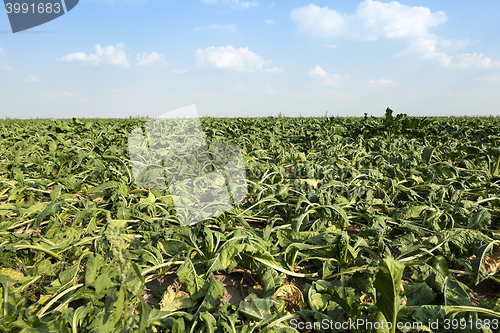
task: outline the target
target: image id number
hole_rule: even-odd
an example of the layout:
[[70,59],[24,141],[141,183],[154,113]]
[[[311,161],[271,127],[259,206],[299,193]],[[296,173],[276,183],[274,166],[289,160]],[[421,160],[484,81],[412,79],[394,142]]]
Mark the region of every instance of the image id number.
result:
[[495,330],[499,328],[499,322],[497,318],[492,320],[486,319],[482,320],[480,319],[473,321],[471,320],[467,321],[462,318],[461,320],[455,319],[451,320],[446,318],[444,321],[444,329],[454,329],[452,330],[461,329],[479,329],[477,330],[486,329],[495,329]]
[[39,3],[38,5],[25,3],[19,4],[21,3],[6,3],[6,10],[8,14],[15,13],[22,13],[24,14],[29,12],[32,13],[37,13],[41,14],[45,13],[49,14],[54,13],[58,14],[61,10],[61,6],[60,3],[55,3],[53,4],[49,3],[43,4],[45,3]]

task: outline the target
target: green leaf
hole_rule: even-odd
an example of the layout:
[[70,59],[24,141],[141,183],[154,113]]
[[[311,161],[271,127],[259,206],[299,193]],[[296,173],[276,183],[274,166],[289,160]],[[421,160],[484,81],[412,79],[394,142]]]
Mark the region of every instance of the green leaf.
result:
[[200,318],[203,322],[204,323],[203,328],[203,332],[205,332],[214,333],[217,327],[217,324],[215,319],[211,313],[207,312],[204,312],[200,314]]
[[429,164],[430,161],[435,150],[435,147],[425,147],[421,155],[422,160],[426,163]]
[[377,312],[376,317],[375,315],[374,323],[378,323],[380,324],[378,329],[375,329],[375,332],[378,333],[389,333],[390,331],[387,327],[389,326],[382,312]]
[[35,229],[40,227],[41,222],[47,217],[55,214],[61,210],[61,203],[59,202],[52,202],[40,213],[34,223],[34,227]]
[[34,213],[36,213],[40,211],[42,211],[51,203],[49,202],[40,202],[36,204],[29,207],[29,208],[25,210],[23,215],[26,217]]
[[470,217],[468,220],[468,228],[476,230],[485,228],[490,223],[491,219],[491,214],[490,214],[488,209],[481,209]]
[[117,188],[119,185],[120,184],[114,181],[109,181],[111,182],[106,182],[96,187],[91,190],[91,193],[94,193],[106,190],[113,188]]
[[213,274],[210,275],[210,281],[206,295],[198,309],[199,314],[200,313],[208,311],[211,312],[216,312],[217,308],[220,303],[220,299],[224,296],[224,288],[222,282],[216,280]]
[[[78,327],[81,326],[83,319],[93,312],[95,307],[91,304],[86,306],[81,306],[76,309],[71,311],[71,316],[67,319],[71,324],[72,329],[73,327],[73,332],[77,332],[78,331]],[[70,309],[72,308],[67,308]]]
[[326,279],[331,275],[337,272],[339,268],[339,263],[337,260],[333,259],[328,259],[330,260],[325,260],[323,263],[322,275],[322,279]]
[[99,254],[95,254],[90,254],[88,257],[87,262],[85,268],[85,283],[88,284],[92,283],[96,280],[98,273],[101,268],[105,263],[105,258]]
[[404,285],[405,296],[407,297],[406,306],[421,305],[430,304],[434,299],[436,295],[432,289],[424,282],[419,283],[408,283]]
[[450,306],[473,306],[469,296],[471,289],[464,284],[459,281],[453,276],[449,276],[446,281],[445,298],[445,305]]
[[46,259],[42,261],[35,267],[33,274],[34,275],[39,275],[56,276],[55,271],[53,265],[49,259]]
[[184,262],[178,269],[176,273],[180,282],[186,286],[186,289],[192,297],[194,299],[196,299],[203,296],[203,291],[205,291],[208,286],[205,280],[198,276],[194,266],[190,259],[186,258]]
[[238,244],[234,245],[231,245],[224,247],[220,253],[220,261],[223,268],[223,269],[227,269],[234,261],[235,260],[235,256],[243,252],[247,245],[245,244]]
[[148,319],[150,311],[150,308],[148,304],[141,298],[140,297],[139,312],[139,332],[141,333],[146,332],[146,329],[148,325]]
[[271,308],[275,301],[271,298],[267,298],[263,299],[259,298],[254,295],[249,295],[244,300],[240,302],[238,309],[239,312],[243,313],[246,317],[251,319],[260,321],[268,319],[272,316]]
[[112,285],[112,283],[109,277],[109,273],[107,269],[103,271],[102,271],[95,281],[95,289],[98,294],[99,294],[103,291],[104,291]]
[[421,217],[422,213],[430,208],[429,206],[423,205],[418,205],[420,206],[415,206],[401,209],[397,211],[393,214],[392,215],[393,218],[398,218],[404,220],[409,219],[413,219]]
[[262,285],[263,291],[260,295],[265,298],[265,297],[269,297],[273,295],[276,289],[275,276],[276,275],[278,275],[275,270],[266,267],[262,270],[260,270],[260,280]]
[[132,295],[137,296],[141,295],[143,291],[145,281],[143,276],[142,276],[140,268],[137,263],[131,262],[129,267],[126,271],[126,278],[124,282],[127,287],[127,291],[131,293]]
[[117,321],[120,320],[123,312],[125,297],[125,288],[122,286],[119,290],[117,298],[115,302],[114,302],[116,310],[115,315],[114,323],[115,325]]
[[391,332],[394,333],[397,323],[397,316],[400,305],[400,284],[405,265],[397,261],[392,257],[387,257],[382,259],[378,266],[379,270],[376,277],[374,284],[381,296],[377,300],[376,305],[379,310],[383,313],[388,322],[392,322],[392,327]]
[[64,187],[63,185],[55,185],[50,193],[50,196],[52,201],[56,201],[59,198],[61,191]]
[[172,333],[185,333],[185,330],[186,326],[184,322],[184,320],[182,317],[175,320],[174,324],[172,328]]

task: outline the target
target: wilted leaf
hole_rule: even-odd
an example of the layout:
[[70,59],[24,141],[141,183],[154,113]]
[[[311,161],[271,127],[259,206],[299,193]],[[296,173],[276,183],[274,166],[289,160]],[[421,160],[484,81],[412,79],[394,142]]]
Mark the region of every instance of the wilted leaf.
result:
[[492,271],[497,270],[498,266],[498,252],[491,256],[489,256],[490,252],[493,251],[495,245],[500,244],[500,241],[495,240],[475,250],[475,257],[472,261],[472,266],[474,271],[476,275],[475,280],[476,285],[487,278],[490,275],[496,273],[491,273]]
[[286,302],[286,307],[289,312],[294,312],[299,310],[299,303],[304,302],[303,294],[296,286],[292,285],[283,285],[274,293],[273,297],[277,299],[284,299]]

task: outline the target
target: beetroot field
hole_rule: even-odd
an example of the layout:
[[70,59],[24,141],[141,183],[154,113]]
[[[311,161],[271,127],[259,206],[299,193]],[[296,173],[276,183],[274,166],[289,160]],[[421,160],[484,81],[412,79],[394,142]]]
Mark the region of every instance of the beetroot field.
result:
[[249,194],[233,208],[189,227],[181,225],[169,190],[142,188],[134,179],[128,147],[129,134],[149,119],[0,119],[0,332],[98,332],[224,332],[500,332],[500,117],[412,117],[386,110],[385,117],[344,118],[332,117],[200,118],[207,143],[227,142],[240,147]]

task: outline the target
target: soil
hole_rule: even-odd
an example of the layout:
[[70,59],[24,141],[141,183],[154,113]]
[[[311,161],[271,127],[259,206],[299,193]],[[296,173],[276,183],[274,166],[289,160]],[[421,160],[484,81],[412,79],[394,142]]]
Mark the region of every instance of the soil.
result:
[[[221,307],[227,303],[237,306],[245,297],[249,295],[249,288],[258,286],[250,271],[246,270],[237,269],[229,274],[225,273],[215,273],[214,276],[216,280],[222,282],[224,287],[224,296],[222,297],[220,307]],[[146,283],[142,296],[146,302],[155,308],[160,309],[159,304],[161,299],[158,299],[153,292],[157,288],[161,291],[162,287],[166,290],[167,286],[172,286],[176,289],[183,291],[185,291],[185,287],[179,282],[177,276],[174,272],[171,272],[160,276]]]
[[236,270],[229,274],[215,274],[215,279],[223,283],[224,289],[224,296],[220,301],[222,306],[228,303],[232,305],[237,305],[249,295],[248,289],[255,286],[256,284],[249,271],[240,270]]
[[160,300],[152,293],[155,289],[163,286],[165,288],[172,285],[175,288],[180,290],[185,291],[184,286],[178,281],[177,276],[174,272],[169,272],[169,273],[159,276],[145,284],[144,290],[141,296],[143,297],[146,302],[157,309],[161,308],[159,306]]
[[482,300],[487,301],[494,299],[500,299],[500,284],[494,281],[487,279],[476,285],[475,286],[471,279],[467,277],[460,276],[456,279],[467,285],[472,291],[469,296],[474,306],[477,306]]

